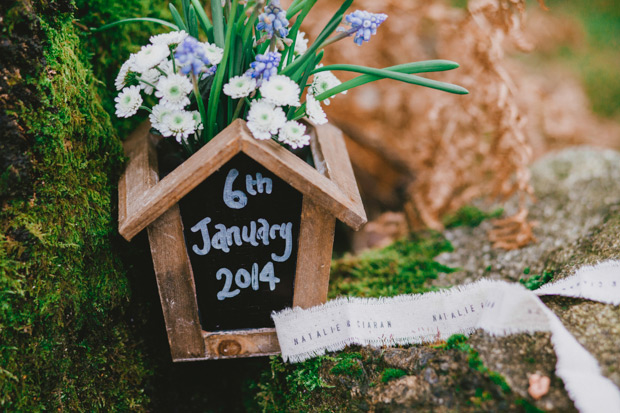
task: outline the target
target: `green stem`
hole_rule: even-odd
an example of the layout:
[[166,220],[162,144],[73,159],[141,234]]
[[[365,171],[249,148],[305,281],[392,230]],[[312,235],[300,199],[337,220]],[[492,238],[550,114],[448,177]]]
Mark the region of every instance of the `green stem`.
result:
[[203,125],[203,133],[204,135],[205,126],[207,119],[204,103],[201,95],[199,91],[198,81],[195,75],[193,73],[192,76],[192,80],[194,88],[194,95],[195,95],[200,114]]
[[238,100],[237,105],[234,112],[232,119],[233,121],[237,119],[238,118],[244,103],[244,99],[243,98]]
[[140,109],[146,110],[147,112],[152,113],[152,110],[149,108],[145,106],[140,106]]
[[137,80],[145,84],[154,88],[155,90],[157,87],[155,85],[147,81],[146,81],[139,77],[136,77]]

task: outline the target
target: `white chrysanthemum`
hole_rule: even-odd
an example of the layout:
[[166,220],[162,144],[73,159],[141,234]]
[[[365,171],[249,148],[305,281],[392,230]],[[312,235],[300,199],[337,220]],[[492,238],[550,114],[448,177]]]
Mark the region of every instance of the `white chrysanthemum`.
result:
[[126,85],[127,77],[131,68],[133,64],[133,55],[131,55],[129,59],[123,63],[117,76],[115,80],[115,86],[118,91],[122,90]]
[[170,55],[170,51],[168,47],[162,44],[156,45],[151,44],[149,45],[143,46],[141,50],[133,55],[133,64],[131,69],[139,73],[143,73],[159,64]]
[[204,127],[201,116],[199,111],[192,111],[191,113],[196,125],[196,129],[198,130],[202,130]]
[[[168,59],[161,63],[158,67],[159,69],[164,72],[166,76],[168,76],[172,74],[173,74],[177,73],[174,71],[175,67],[173,64],[172,60]],[[177,63],[176,68],[178,69],[179,65]]]
[[162,76],[157,83],[156,88],[155,96],[161,99],[162,103],[165,103],[177,109],[182,109],[190,103],[188,96],[192,89],[192,83],[187,77],[179,74],[173,74],[166,77]]
[[116,106],[116,114],[118,117],[125,118],[132,116],[136,113],[142,104],[143,100],[140,94],[140,86],[131,86],[123,89],[121,93],[115,98]]
[[[167,104],[163,103],[159,103],[153,107],[149,117],[150,123],[151,121],[151,126],[157,130],[164,135],[165,129],[165,118],[177,109]],[[171,136],[169,134],[164,136]]]
[[318,125],[326,124],[328,121],[325,112],[324,112],[320,103],[311,93],[307,93],[306,98],[306,114],[311,122]]
[[295,44],[294,53],[298,55],[302,55],[307,51],[308,47],[308,39],[305,38],[305,33],[301,31],[299,31],[295,41]]
[[145,82],[140,81],[140,86],[144,91],[147,95],[151,95],[155,89],[150,85],[156,85],[159,79],[162,75],[160,71],[155,68],[148,70],[141,75],[140,74],[140,79]]
[[270,76],[268,81],[263,82],[260,88],[260,92],[265,101],[278,106],[299,106],[300,104],[299,100],[300,90],[299,86],[287,76],[281,75]]
[[277,134],[278,130],[286,123],[286,116],[282,108],[276,106],[261,99],[252,102],[248,115],[247,121],[248,121],[247,125],[255,138],[261,140],[270,139],[273,135]]
[[202,43],[204,48],[205,54],[211,64],[212,65],[216,65],[220,63],[223,57],[224,50],[216,45],[206,42]]
[[297,149],[309,145],[310,140],[310,136],[306,134],[306,126],[296,121],[289,121],[279,130],[278,140],[284,143],[290,145],[293,149]]
[[167,33],[156,35],[150,37],[150,42],[155,45],[163,45],[167,46],[174,45],[181,43],[188,35],[183,29],[179,31],[175,31]]
[[[323,71],[325,72],[320,72],[314,75],[314,78],[310,88],[313,95],[317,96],[328,90],[333,88],[341,84],[341,82],[332,72],[328,71]],[[326,99],[322,101],[327,105],[331,104],[329,99]],[[340,93],[345,94],[348,92],[346,91]]]
[[248,76],[240,75],[241,76],[236,76],[230,79],[228,83],[223,86],[223,92],[234,99],[238,99],[249,96],[256,88],[257,84],[256,80]]
[[180,142],[196,131],[196,123],[191,112],[180,110],[174,110],[164,118],[163,129],[162,134],[165,136],[174,136],[177,141]]

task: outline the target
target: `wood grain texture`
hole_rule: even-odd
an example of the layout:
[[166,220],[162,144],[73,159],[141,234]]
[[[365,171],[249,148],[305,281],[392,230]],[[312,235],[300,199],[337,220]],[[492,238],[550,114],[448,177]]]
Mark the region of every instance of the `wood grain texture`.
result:
[[174,361],[205,356],[205,345],[199,320],[193,275],[184,241],[183,230],[179,208],[175,205],[167,211],[148,227],[149,240],[163,313],[172,357]]
[[[241,150],[239,139],[241,122],[234,122],[211,141],[154,186],[141,193],[127,193],[127,213],[125,221],[119,221],[119,232],[125,239],[130,240],[142,230],[161,215],[215,171]],[[127,171],[127,175],[134,171]]]
[[326,302],[330,273],[330,268],[335,228],[335,217],[308,197],[304,196],[302,207],[302,212],[299,242],[299,251],[297,264],[293,303],[293,307],[309,308]]
[[243,123],[242,132],[243,151],[256,160],[272,172],[277,175],[303,194],[313,199],[316,204],[320,205],[340,220],[354,229],[358,229],[367,222],[366,215],[363,209],[357,204],[355,199],[346,194],[336,183],[320,173],[314,168],[283,147],[272,141],[258,141],[251,136],[247,127]]
[[241,330],[217,332],[203,332],[206,354],[203,359],[218,359],[248,357],[264,356],[277,354],[281,353],[276,333],[274,328],[263,328],[261,329]]
[[128,138],[123,144],[125,154],[128,158],[127,164],[123,173],[120,178],[118,190],[119,194],[119,231],[122,223],[126,221],[130,213],[129,209],[132,202],[140,198],[145,191],[157,182],[152,179],[149,163],[149,158],[152,145],[149,143],[149,136],[150,124],[146,122],[140,125]]
[[321,164],[321,169],[326,169],[326,176],[338,186],[353,203],[356,211],[359,215],[363,217],[363,223],[367,223],[367,218],[357,184],[342,132],[337,128],[329,124],[315,126],[313,133],[316,136],[314,153],[321,154],[323,158]]

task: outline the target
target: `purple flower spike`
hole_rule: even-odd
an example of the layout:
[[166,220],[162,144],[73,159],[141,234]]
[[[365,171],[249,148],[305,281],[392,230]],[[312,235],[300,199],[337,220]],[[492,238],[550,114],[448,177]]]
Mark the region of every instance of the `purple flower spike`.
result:
[[208,68],[211,64],[205,53],[204,45],[199,42],[193,37],[189,36],[176,48],[175,57],[180,62],[180,71],[184,74],[192,73],[195,75],[205,72],[213,72],[213,67]]
[[259,17],[259,22],[256,27],[260,31],[264,31],[267,33],[267,37],[271,39],[275,35],[281,38],[287,37],[289,33],[288,25],[289,23],[286,17],[286,10],[281,8],[279,0],[272,0],[265,8],[263,13]]
[[360,46],[365,42],[369,41],[372,35],[375,35],[378,27],[386,20],[388,16],[382,13],[377,14],[364,11],[358,10],[346,16],[346,21],[352,28],[346,31],[351,35],[355,35],[354,40],[355,43]]
[[267,81],[272,76],[276,76],[281,57],[280,53],[276,52],[267,52],[265,55],[258,54],[255,61],[250,64],[250,69],[246,71],[245,75],[257,80],[259,87],[263,80]]

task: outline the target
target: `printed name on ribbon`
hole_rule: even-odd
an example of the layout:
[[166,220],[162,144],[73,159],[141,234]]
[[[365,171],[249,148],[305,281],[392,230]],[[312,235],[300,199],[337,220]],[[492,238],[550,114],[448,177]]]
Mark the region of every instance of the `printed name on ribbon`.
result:
[[544,305],[538,295],[557,295],[582,298],[614,305],[620,304],[620,261],[609,261],[593,266],[582,267],[574,275],[531,292],[519,284],[486,280],[440,292],[384,298],[342,298],[305,310],[300,308],[288,309],[272,314],[284,361],[298,362],[331,351],[338,351],[351,344],[378,346],[432,342],[457,334],[470,334],[480,328],[496,336],[525,332],[552,332],[552,340],[557,356],[556,374],[563,379],[568,393],[578,409],[585,412],[620,411],[620,391],[611,381],[602,375],[597,361],[565,328],[555,314]]

